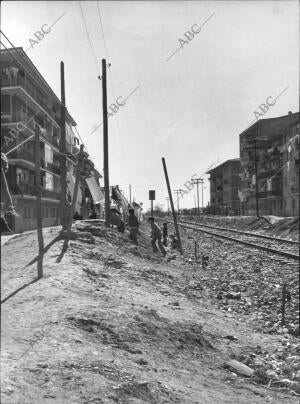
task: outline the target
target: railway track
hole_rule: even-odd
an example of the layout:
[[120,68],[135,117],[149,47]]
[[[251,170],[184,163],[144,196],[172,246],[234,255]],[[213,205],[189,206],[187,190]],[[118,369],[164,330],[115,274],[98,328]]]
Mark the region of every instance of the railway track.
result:
[[[217,238],[223,239],[244,245],[248,247],[266,251],[290,259],[299,261],[299,242],[265,235],[248,232],[244,232],[239,230],[200,224],[186,221],[178,221],[178,226],[207,234]],[[158,217],[156,218],[167,222],[174,223],[167,219],[163,219]]]

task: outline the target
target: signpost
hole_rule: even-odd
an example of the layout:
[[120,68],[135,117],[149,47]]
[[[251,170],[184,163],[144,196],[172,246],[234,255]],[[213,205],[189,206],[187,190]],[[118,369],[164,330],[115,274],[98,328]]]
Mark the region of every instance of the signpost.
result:
[[155,200],[155,190],[149,190],[149,199],[151,202],[151,216],[153,216],[153,200]]

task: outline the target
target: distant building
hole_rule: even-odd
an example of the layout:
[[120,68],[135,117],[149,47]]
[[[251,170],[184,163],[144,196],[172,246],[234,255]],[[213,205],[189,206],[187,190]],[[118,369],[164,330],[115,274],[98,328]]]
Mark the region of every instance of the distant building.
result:
[[[35,143],[34,136],[36,126],[40,129],[42,207],[43,226],[60,225],[60,155],[59,151],[60,131],[60,114],[61,104],[59,99],[31,61],[22,48],[1,49],[1,151],[7,155],[9,167],[6,177],[8,184],[18,216],[7,215],[6,219],[10,228],[15,232],[36,229],[36,194],[35,161]],[[72,128],[76,126],[76,122],[66,110],[66,143],[69,200],[72,198],[75,179],[76,165],[79,151],[75,145],[77,139]],[[79,190],[76,210],[81,209],[82,198],[81,190]]]
[[[241,189],[239,193],[241,204],[241,213],[247,215],[255,215],[258,207],[258,211],[259,215],[274,215],[278,216],[299,215],[299,113],[289,113],[288,115],[276,118],[264,119],[259,120],[249,128],[240,134],[241,185]],[[256,179],[255,170],[258,174]]]
[[210,182],[210,200],[209,213],[213,214],[222,215],[230,214],[235,215],[239,214],[240,206],[238,191],[240,187],[240,181],[241,166],[240,161],[237,157],[236,159],[230,159],[207,172],[210,176],[209,180]]
[[299,216],[299,146],[300,142],[299,135],[299,121],[289,126],[285,134],[283,152],[283,216]]

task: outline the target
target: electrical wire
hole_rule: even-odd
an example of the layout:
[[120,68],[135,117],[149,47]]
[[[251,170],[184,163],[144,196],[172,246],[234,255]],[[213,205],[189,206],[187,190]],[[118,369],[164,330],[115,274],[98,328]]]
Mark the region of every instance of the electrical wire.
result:
[[84,15],[81,5],[81,3],[80,1],[78,2],[80,7],[81,13],[83,20],[87,36],[89,42],[93,57],[96,67],[96,69],[99,76],[100,74],[99,69],[98,67],[96,58],[94,50],[92,44],[91,39],[88,32],[87,26]]
[[[108,49],[107,42],[106,42],[104,29],[101,14],[99,4],[98,0],[96,3],[97,5],[97,9],[100,25],[106,55],[106,59],[110,60],[110,55]],[[125,150],[124,145],[123,138],[121,134],[118,117],[116,118],[117,134],[119,143],[121,144],[122,150]],[[112,74],[112,69],[109,69],[110,83],[111,88],[115,101],[117,98],[114,89]],[[126,155],[125,159],[127,159],[127,155],[125,154]],[[128,166],[128,164],[125,165]]]

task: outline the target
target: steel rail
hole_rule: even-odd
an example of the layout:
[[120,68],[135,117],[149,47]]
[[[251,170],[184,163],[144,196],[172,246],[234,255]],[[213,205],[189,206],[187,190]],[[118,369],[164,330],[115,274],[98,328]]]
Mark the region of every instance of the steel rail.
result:
[[284,242],[297,245],[298,246],[300,246],[300,243],[297,241],[284,239],[282,238],[271,236],[260,234],[253,233],[251,232],[238,230],[230,228],[226,228],[222,227],[214,226],[198,223],[191,222],[183,220],[181,220],[182,223],[191,224],[193,225],[206,227],[214,229],[219,230],[229,231],[234,233],[243,234],[259,238],[263,238],[275,241]]
[[[188,225],[178,222],[178,224],[182,227],[184,227],[192,230],[201,232],[220,238],[238,243],[246,246],[251,247],[265,251],[282,256],[299,261],[299,255],[298,255],[283,251],[272,248],[257,244],[252,243],[242,240],[216,233],[201,229],[196,227],[192,227]],[[170,220],[157,217],[156,216],[157,219],[172,223]],[[229,231],[231,230],[227,230],[225,231]]]

